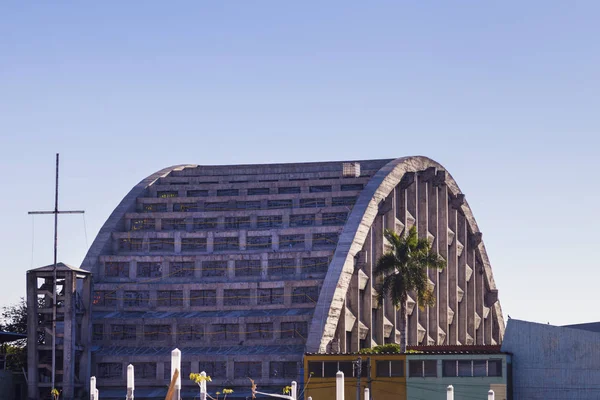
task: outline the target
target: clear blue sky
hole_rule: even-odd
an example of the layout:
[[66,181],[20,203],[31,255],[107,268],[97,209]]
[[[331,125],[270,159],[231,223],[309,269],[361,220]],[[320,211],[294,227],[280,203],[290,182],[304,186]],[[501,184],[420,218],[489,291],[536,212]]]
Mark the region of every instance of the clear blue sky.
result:
[[59,260],[78,266],[104,220],[132,186],[156,170],[178,163],[213,164],[288,162],[400,157],[406,155],[426,155],[445,165],[467,196],[484,236],[505,313],[511,317],[560,324],[599,320],[597,280],[600,276],[596,225],[600,225],[598,139],[600,128],[600,54],[598,50],[600,1],[544,1],[364,2],[258,1],[218,2],[89,2],[85,5],[53,2],[0,4],[0,164],[3,173],[0,199],[2,272],[0,305],[15,302],[25,294],[25,270],[52,262],[52,216],[30,217],[26,211],[53,208],[54,153],[61,152],[61,208],[86,210],[87,240],[82,216],[61,216]]

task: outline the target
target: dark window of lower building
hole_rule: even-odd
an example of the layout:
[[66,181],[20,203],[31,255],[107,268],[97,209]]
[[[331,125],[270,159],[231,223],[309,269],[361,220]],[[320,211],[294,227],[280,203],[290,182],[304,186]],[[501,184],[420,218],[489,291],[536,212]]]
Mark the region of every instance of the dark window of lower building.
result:
[[494,360],[488,360],[488,376],[493,377],[501,377],[502,375],[502,360],[498,359]]
[[160,341],[170,340],[172,335],[171,330],[171,325],[144,325],[144,332],[145,340]]
[[318,361],[320,362],[309,361],[308,364],[309,376],[311,376],[317,378],[322,378],[323,376],[323,362]]
[[473,376],[476,377],[485,377],[487,374],[487,361],[485,360],[473,360],[472,371],[473,369]]
[[190,290],[190,306],[216,306],[216,290]]
[[181,251],[207,251],[207,238],[191,238],[181,238]]
[[226,201],[227,202],[206,202],[204,208],[205,211],[226,211],[234,209],[233,205]]
[[189,278],[194,276],[195,264],[194,262],[171,262],[170,267],[169,276],[176,278]]
[[318,297],[319,291],[318,287],[314,286],[308,286],[306,287],[294,287],[292,295],[292,303],[297,304],[309,303],[316,304]]
[[458,370],[458,376],[461,377],[468,377],[472,376],[472,364],[471,360],[459,360],[457,363],[458,367],[457,372]]
[[262,305],[283,304],[284,300],[284,288],[267,288],[265,289],[258,289],[257,294],[257,304]]
[[123,367],[122,363],[97,363],[97,373],[99,378],[108,379],[123,379]]
[[338,368],[338,362],[336,361],[332,361],[330,362],[323,362],[323,377],[336,377],[336,375],[339,369]]
[[262,267],[261,266],[261,260],[235,260],[235,276],[260,276]]
[[234,378],[250,378],[254,377],[259,378],[261,377],[261,362],[234,362]]
[[227,261],[204,261],[202,264],[202,277],[221,277],[226,275],[227,269]]
[[157,306],[162,307],[183,307],[183,291],[179,290],[170,290],[168,291],[157,291]]
[[377,361],[376,364],[376,376],[379,377],[390,377],[390,361]]
[[307,336],[308,326],[307,322],[303,321],[296,321],[292,322],[281,322],[281,339],[296,338],[300,338],[305,339]]
[[286,378],[293,379],[297,378],[298,374],[298,369],[297,362],[277,361],[271,361],[269,365],[269,373],[271,378]]
[[246,240],[246,246],[247,250],[267,249],[271,249],[272,245],[272,236],[248,236]]
[[339,371],[343,372],[345,377],[353,377],[354,368],[352,361],[339,361],[338,364],[338,371]]
[[442,373],[444,377],[456,377],[457,375],[457,360],[443,360],[442,365]]
[[273,339],[273,323],[248,323],[246,327],[246,339]]
[[377,361],[376,367],[377,371],[376,373],[377,377],[400,377],[404,376],[404,361]]
[[250,301],[250,289],[224,289],[224,295],[223,304],[226,306],[233,306],[248,305]]
[[105,276],[108,277],[129,278],[129,262],[105,262]]

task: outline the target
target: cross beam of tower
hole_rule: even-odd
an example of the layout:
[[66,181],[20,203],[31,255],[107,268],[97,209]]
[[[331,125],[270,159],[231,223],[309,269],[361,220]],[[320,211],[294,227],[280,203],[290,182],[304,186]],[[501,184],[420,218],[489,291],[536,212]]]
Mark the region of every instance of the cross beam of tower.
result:
[[31,211],[27,213],[35,215],[40,214],[54,214],[54,256],[53,279],[53,300],[52,335],[52,375],[51,380],[53,389],[55,388],[56,362],[56,330],[57,308],[57,257],[58,235],[58,214],[82,214],[85,212],[80,210],[70,211],[62,211],[58,209],[58,194],[59,172],[59,155],[57,152],[56,157],[56,170],[55,193],[55,206],[53,211]]

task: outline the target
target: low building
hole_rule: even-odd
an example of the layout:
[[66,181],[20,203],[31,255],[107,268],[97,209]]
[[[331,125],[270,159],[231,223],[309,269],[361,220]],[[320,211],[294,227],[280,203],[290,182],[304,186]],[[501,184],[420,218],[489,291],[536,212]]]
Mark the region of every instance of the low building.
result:
[[562,327],[511,319],[510,318],[502,346],[502,351],[511,353],[513,360],[513,400],[567,400],[571,399],[584,400],[600,399],[600,334],[594,331],[594,323],[569,327]]
[[508,400],[511,376],[511,355],[501,352],[500,346],[417,346],[410,348],[409,354],[306,354],[304,361],[305,398],[311,396],[314,400],[335,398],[336,382],[336,374],[338,370],[344,372],[345,400],[355,400],[358,374],[356,369],[359,359],[361,364],[360,398],[364,399],[364,388],[370,388],[371,398],[378,400],[423,400],[446,400],[448,385],[454,386],[455,399],[486,399],[489,390],[494,390],[496,400]]
[[12,356],[18,357],[17,353],[11,351],[11,343],[28,337],[24,334],[10,332],[0,331],[0,399],[5,400],[18,400],[25,399],[27,391],[26,383],[23,371],[18,369],[14,364],[20,364],[9,358]]

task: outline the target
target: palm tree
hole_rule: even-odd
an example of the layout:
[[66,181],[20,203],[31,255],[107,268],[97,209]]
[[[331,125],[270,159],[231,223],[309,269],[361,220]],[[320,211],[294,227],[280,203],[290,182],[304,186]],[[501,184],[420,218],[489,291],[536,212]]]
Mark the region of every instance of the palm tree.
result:
[[400,309],[400,319],[401,351],[405,353],[407,344],[407,312],[406,305],[409,292],[414,291],[417,296],[417,302],[420,308],[434,305],[436,299],[432,288],[429,284],[428,275],[428,269],[442,270],[446,265],[446,261],[439,255],[431,251],[431,243],[426,239],[419,239],[416,228],[412,227],[406,236],[401,236],[390,230],[385,230],[384,235],[393,248],[379,258],[375,267],[375,274],[383,277],[383,281],[379,288],[378,302],[380,308],[384,299],[390,298],[394,306]]

